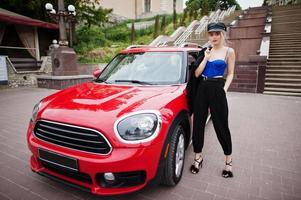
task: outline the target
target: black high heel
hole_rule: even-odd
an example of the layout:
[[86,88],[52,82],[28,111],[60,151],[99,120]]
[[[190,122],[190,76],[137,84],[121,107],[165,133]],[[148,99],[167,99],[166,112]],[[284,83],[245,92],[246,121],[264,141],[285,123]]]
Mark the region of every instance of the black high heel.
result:
[[193,160],[197,163],[197,167],[196,168],[195,164],[191,165],[190,169],[191,173],[196,174],[198,173],[200,168],[202,168],[203,164],[203,159],[201,156],[199,159],[195,159]]
[[[229,170],[225,170],[225,168],[222,172],[222,176],[225,178],[232,178],[233,176],[233,172]],[[232,160],[228,163],[226,162],[225,164],[232,167]]]

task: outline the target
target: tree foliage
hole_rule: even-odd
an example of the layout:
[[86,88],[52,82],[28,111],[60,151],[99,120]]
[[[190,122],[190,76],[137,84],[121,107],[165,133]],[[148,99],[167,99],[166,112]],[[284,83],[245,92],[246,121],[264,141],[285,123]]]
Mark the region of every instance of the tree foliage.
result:
[[[112,10],[103,8],[98,6],[101,0],[65,0],[65,9],[67,9],[67,6],[71,4],[75,6],[77,15],[76,16],[76,20],[81,22],[89,26],[94,25],[98,25],[102,26],[108,19],[108,14],[112,12]],[[13,12],[37,19],[45,21],[51,21],[49,18],[45,9],[45,3],[51,3],[57,11],[57,0],[1,0],[1,8],[3,8]]]
[[241,9],[240,5],[238,4],[236,0],[188,0],[186,3],[186,9],[193,12],[196,11],[202,14],[202,15],[206,14],[205,15],[209,13],[209,11],[213,11],[214,10],[218,7],[223,10],[227,9],[232,6],[235,5],[237,6],[236,9],[239,10]]

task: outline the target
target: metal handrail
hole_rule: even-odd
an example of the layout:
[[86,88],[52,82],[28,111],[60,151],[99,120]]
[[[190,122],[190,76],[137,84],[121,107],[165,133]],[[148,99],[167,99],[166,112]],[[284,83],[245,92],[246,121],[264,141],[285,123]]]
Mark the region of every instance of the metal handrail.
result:
[[197,33],[201,32],[202,28],[204,25],[204,23],[208,22],[209,17],[205,16],[201,18],[203,19],[200,20],[200,25],[195,29],[195,33]]
[[31,49],[35,50],[37,48],[32,48],[20,47],[6,46],[0,46],[0,48],[9,49],[15,49],[26,50]]
[[193,29],[197,23],[199,23],[198,21],[195,21],[191,22],[191,23],[180,37],[178,37],[178,38],[174,43],[175,46],[179,46],[181,44],[186,41],[186,40],[191,34],[192,32],[193,34]]
[[221,11],[222,10],[218,9],[213,16],[213,17],[209,19],[209,22],[215,22],[218,18],[219,14]]
[[227,10],[220,13],[220,10],[215,11],[217,12],[212,12],[210,16],[211,16],[211,18],[207,18],[207,20],[203,21],[202,22],[203,18],[202,18],[200,26],[195,30],[196,39],[200,39],[203,35],[205,32],[207,26],[209,22],[213,22],[218,20],[217,19],[221,21],[227,16],[231,14],[235,10],[236,6],[233,6],[227,9]]
[[[211,12],[209,16],[205,16],[199,21],[193,21],[179,37],[175,40],[174,44],[175,46],[179,46],[184,43],[187,39],[191,37],[194,32],[197,37],[197,39],[201,39],[200,38],[205,31],[206,27],[207,27],[208,23],[219,21],[221,21],[227,16],[228,16],[234,12],[236,8],[235,4],[234,6],[230,7],[226,10],[222,11],[219,9],[217,11],[213,12]],[[168,41],[160,40],[157,44],[156,46],[166,46],[166,45]],[[197,28],[194,27],[198,24]]]

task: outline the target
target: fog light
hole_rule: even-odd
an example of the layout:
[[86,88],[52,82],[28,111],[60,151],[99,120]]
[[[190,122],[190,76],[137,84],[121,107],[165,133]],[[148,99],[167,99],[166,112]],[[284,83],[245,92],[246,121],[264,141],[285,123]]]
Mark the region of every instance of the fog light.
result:
[[104,177],[105,181],[110,182],[114,182],[115,180],[115,175],[114,174],[109,172],[110,173],[104,173]]

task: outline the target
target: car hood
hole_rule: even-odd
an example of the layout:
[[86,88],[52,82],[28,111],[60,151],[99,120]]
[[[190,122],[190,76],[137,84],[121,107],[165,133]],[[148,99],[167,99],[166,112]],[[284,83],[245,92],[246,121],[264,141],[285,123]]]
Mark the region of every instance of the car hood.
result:
[[56,93],[44,99],[42,107],[39,116],[43,119],[91,127],[104,127],[112,126],[116,119],[124,114],[135,111],[146,110],[159,110],[171,101],[183,93],[184,89],[184,85],[166,86],[146,86],[124,85],[112,85],[101,83],[88,82]]

